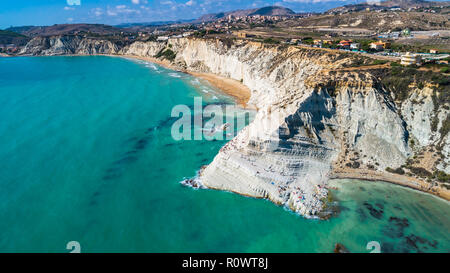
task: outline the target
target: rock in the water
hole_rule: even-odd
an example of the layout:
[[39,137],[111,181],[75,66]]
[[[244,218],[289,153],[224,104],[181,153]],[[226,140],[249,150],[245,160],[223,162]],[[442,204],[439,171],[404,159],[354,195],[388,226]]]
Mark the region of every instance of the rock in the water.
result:
[[337,243],[335,244],[334,253],[350,253],[348,249],[342,244],[341,243]]

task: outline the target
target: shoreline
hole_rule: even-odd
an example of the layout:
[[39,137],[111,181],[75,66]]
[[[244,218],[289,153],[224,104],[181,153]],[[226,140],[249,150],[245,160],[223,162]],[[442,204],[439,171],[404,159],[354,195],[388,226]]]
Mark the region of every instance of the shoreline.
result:
[[[333,170],[329,178],[330,179],[354,179],[368,181],[389,183],[429,194],[450,202],[450,191],[438,188],[430,188],[429,185],[424,185],[424,182],[416,178],[393,174],[387,174],[366,170],[350,170],[341,169],[339,170]],[[185,70],[172,65],[169,61],[165,60],[163,61],[153,57],[144,57],[132,55],[105,55],[107,56],[128,58],[147,61],[157,64],[169,69],[189,74],[207,81],[213,86],[217,88],[226,94],[231,96],[237,101],[235,102],[245,108],[250,107],[247,104],[250,98],[251,92],[248,87],[247,87],[240,82],[232,79],[216,75],[212,73],[204,73]]]
[[250,89],[238,81],[228,78],[220,76],[210,73],[204,73],[187,71],[185,72],[195,77],[200,78],[206,81],[211,85],[219,89],[226,94],[231,96],[235,99],[237,104],[238,104],[244,108],[251,108],[253,109],[256,108],[248,104],[248,102],[250,99],[251,93]]
[[383,173],[367,170],[363,170],[359,171],[355,170],[350,171],[339,169],[341,170],[333,170],[329,178],[330,180],[335,179],[354,179],[367,181],[380,182],[384,182],[393,184],[401,186],[407,188],[415,190],[435,196],[450,202],[450,191],[439,187],[430,187],[429,183],[424,184],[426,183],[419,179],[413,177],[409,177],[401,175],[388,173]]
[[160,60],[156,58],[152,57],[147,57],[132,55],[102,55],[105,56],[127,58],[141,60],[150,62],[164,67],[165,68],[185,73],[204,80],[214,87],[220,90],[224,93],[234,98],[237,104],[245,108],[250,108],[254,109],[255,108],[247,103],[250,99],[251,93],[250,89],[239,81],[224,77],[211,73],[196,72],[183,69],[172,65],[169,61],[165,60]]
[[[240,82],[235,80],[210,73],[205,73],[189,71],[175,66],[166,60],[160,60],[156,58],[132,55],[106,54],[98,54],[92,55],[76,54],[74,55],[57,55],[60,56],[103,56],[124,58],[147,61],[156,64],[160,65],[165,68],[189,74],[207,81],[213,86],[235,99],[237,104],[245,108],[257,109],[252,106],[247,104],[251,94],[250,89]],[[446,201],[450,201],[450,190],[446,190],[441,188],[436,187],[432,188],[428,185],[424,185],[425,182],[417,178],[404,176],[396,174],[391,174],[383,173],[367,170],[359,170],[336,169],[330,174],[329,179],[354,179],[367,181],[384,182],[393,184],[419,191],[423,193],[431,194]]]
[[388,185],[395,186],[399,187],[405,190],[409,190],[420,194],[427,195],[442,201],[447,202],[450,204],[450,200],[432,193],[432,192],[423,191],[413,187],[396,183],[395,183],[391,181],[381,180],[361,178],[350,178],[338,177],[340,178],[332,177],[334,178],[330,178],[331,183],[333,183],[332,187],[329,189],[335,190],[339,190],[339,188],[333,186],[339,186],[335,184],[340,184],[340,180],[348,180],[353,181],[353,180],[366,182],[380,183],[384,183]]

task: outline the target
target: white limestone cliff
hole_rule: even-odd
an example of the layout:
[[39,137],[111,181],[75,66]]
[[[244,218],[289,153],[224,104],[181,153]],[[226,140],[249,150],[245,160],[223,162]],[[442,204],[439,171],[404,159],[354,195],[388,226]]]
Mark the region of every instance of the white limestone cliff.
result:
[[98,40],[79,37],[81,36],[53,36],[51,37],[37,37],[32,39],[19,53],[19,55],[45,56],[62,55],[70,55],[75,54],[84,55],[107,54],[116,54],[120,48],[112,42],[103,40]]
[[[154,57],[163,50],[172,50],[177,56],[172,62],[175,67],[189,71],[210,73],[240,81],[251,90],[250,104],[258,109],[255,120],[222,148],[211,164],[201,171],[200,180],[204,186],[259,198],[267,198],[277,204],[284,205],[307,217],[326,216],[328,212],[323,212],[328,193],[326,186],[330,174],[345,168],[377,173],[383,175],[386,168],[397,168],[403,165],[414,153],[431,145],[441,145],[443,160],[436,167],[449,173],[450,140],[448,134],[442,137],[439,132],[450,111],[441,108],[435,109],[430,91],[426,88],[413,93],[400,105],[393,100],[391,94],[382,88],[375,76],[368,72],[355,70],[346,70],[355,60],[349,55],[309,48],[265,45],[253,42],[212,40],[188,38],[171,39],[167,42],[137,42],[120,49],[106,41],[102,43],[89,40],[70,40],[58,38],[43,40],[33,40],[22,50],[22,54],[41,55],[81,53],[86,54],[112,54]],[[431,123],[433,119],[438,121],[434,132]],[[360,174],[361,179],[369,178]]]

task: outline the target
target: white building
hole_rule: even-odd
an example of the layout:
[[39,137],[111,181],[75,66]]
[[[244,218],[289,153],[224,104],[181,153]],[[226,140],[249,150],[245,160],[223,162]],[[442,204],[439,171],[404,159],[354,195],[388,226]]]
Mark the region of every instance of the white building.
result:
[[360,48],[360,44],[358,43],[351,43],[350,45],[350,49],[355,50],[359,50]]
[[167,36],[159,36],[157,39],[157,41],[166,41],[170,38]]
[[420,65],[421,63],[421,58],[420,56],[415,54],[410,54],[412,53],[408,52],[404,55],[402,55],[401,60],[401,65],[407,66],[412,65]]

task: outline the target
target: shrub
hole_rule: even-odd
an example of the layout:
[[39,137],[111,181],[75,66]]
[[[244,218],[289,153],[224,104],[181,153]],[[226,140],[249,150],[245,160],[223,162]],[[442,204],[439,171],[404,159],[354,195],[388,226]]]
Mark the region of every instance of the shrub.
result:
[[431,125],[431,128],[432,132],[436,132],[437,130],[438,125],[439,121],[438,115],[436,113],[432,119],[430,127]]
[[381,76],[381,81],[387,90],[395,94],[396,100],[403,101],[408,98],[410,93],[413,90],[408,86],[414,82],[419,88],[423,88],[426,81],[434,84],[438,84],[439,96],[434,98],[436,110],[440,106],[450,101],[450,78],[441,73],[437,73],[430,71],[421,71],[411,67],[403,67],[391,64],[391,68],[386,70]]
[[400,168],[393,169],[389,167],[387,167],[386,170],[388,172],[398,174],[403,175],[405,174],[405,170],[404,172],[403,168],[399,167]]
[[442,139],[447,135],[450,130],[450,117],[448,114],[446,118],[443,122],[442,125],[442,126],[439,131],[441,135],[441,139]]
[[311,37],[305,37],[302,39],[302,43],[305,44],[311,45],[314,44],[314,39]]
[[442,171],[435,171],[433,175],[438,181],[448,183],[446,182],[450,182],[450,175]]
[[380,65],[385,64],[389,61],[385,60],[377,60],[379,59],[375,60],[371,63],[374,65]]
[[170,61],[174,61],[174,60],[176,57],[176,53],[170,49],[165,49],[167,50],[162,49],[157,55],[155,55],[156,58],[160,58],[162,57]]
[[430,172],[425,169],[421,167],[410,167],[411,172],[417,175],[417,176],[424,177],[430,177],[433,175]]
[[277,44],[281,43],[279,41],[272,38],[267,38],[263,40],[264,43],[273,44]]

